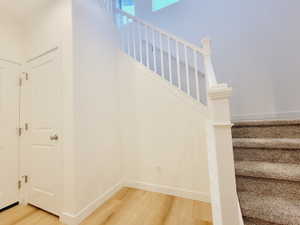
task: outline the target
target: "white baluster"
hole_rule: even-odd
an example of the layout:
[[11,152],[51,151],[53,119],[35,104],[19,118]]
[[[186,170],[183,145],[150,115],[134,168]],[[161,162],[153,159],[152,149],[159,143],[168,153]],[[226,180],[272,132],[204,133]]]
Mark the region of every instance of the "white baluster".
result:
[[146,46],[146,65],[148,69],[150,65],[149,64],[149,39],[148,32],[148,28],[145,24],[145,32]]
[[170,45],[171,40],[172,39],[168,38],[168,52],[169,68],[169,75],[170,83],[173,84],[173,79],[172,68],[172,64],[171,49],[171,43]]
[[136,39],[135,24],[136,24],[135,20],[132,20],[131,29],[132,36],[133,50],[133,55],[134,59],[137,59],[136,52]]
[[112,13],[112,1],[110,0],[108,1],[109,13]]
[[123,24],[123,16],[121,15],[119,15],[120,21],[119,19],[120,29],[119,27],[120,32],[121,46],[122,50],[125,52],[126,52],[126,44],[125,39],[126,41],[124,29],[125,28]]
[[181,77],[180,65],[179,52],[179,43],[180,42],[176,41],[176,55],[177,71],[178,81],[178,85],[179,89],[182,89],[182,85],[181,82],[182,84]]
[[140,23],[136,23],[138,24],[139,38],[139,43],[140,57],[140,62],[143,63],[143,58],[142,43],[142,33],[141,24]]
[[162,35],[159,31],[159,36],[160,48],[161,62],[161,69],[162,77],[167,78],[165,77],[164,64],[164,55],[162,41]]
[[187,46],[185,44],[184,48],[185,46],[185,63],[186,73],[187,89],[187,94],[190,95],[190,82],[189,69],[188,54]]
[[129,27],[130,29],[129,24],[129,19],[126,15],[126,24],[124,28],[126,29],[127,39],[127,43],[128,53],[127,51],[128,55],[131,55],[130,44],[130,31]]
[[198,68],[198,54],[196,50],[193,50],[194,56],[193,55],[194,59],[194,67],[195,73],[196,89],[196,97],[199,102],[200,98],[200,94],[199,85]]
[[217,85],[217,82],[215,73],[214,68],[212,63],[211,52],[211,40],[206,38],[202,40],[202,43],[204,51],[203,55],[204,59],[204,63],[205,73],[207,81],[207,84],[208,88],[213,86]]
[[153,53],[153,57],[154,71],[155,72],[157,73],[157,67],[156,52],[156,46],[155,41],[156,43],[155,38],[155,30],[152,29],[152,43],[153,41],[152,45],[153,51],[152,49]]
[[115,10],[114,0],[110,0],[111,4],[111,11],[114,16],[114,8]]

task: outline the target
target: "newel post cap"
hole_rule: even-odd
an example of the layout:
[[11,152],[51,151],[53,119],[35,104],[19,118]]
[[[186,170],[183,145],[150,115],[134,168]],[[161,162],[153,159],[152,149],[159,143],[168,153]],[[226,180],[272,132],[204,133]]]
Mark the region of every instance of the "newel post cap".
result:
[[218,99],[228,99],[232,94],[232,88],[228,87],[228,85],[226,84],[219,84],[209,87],[208,91],[208,95],[209,99],[213,100]]

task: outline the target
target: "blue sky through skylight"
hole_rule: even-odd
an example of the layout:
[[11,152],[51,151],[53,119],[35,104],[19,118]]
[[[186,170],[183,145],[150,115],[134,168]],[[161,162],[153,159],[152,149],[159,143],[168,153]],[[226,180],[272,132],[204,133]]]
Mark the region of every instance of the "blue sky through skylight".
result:
[[181,0],[152,0],[152,11],[156,11],[169,6],[180,1]]
[[135,14],[135,5],[134,0],[120,0],[120,6],[121,6],[120,8],[124,11],[134,16]]

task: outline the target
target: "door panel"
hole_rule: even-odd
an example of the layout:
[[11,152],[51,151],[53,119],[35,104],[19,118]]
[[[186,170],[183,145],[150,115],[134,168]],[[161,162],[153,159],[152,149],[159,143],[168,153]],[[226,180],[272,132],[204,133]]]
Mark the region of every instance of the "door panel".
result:
[[[60,119],[62,114],[61,109],[62,108],[61,101],[62,97],[61,84],[61,70],[60,61],[58,55],[58,51],[54,51],[27,64],[29,74],[25,91],[24,89],[25,103],[21,106],[25,108],[25,118],[23,122],[27,123],[25,120],[29,121],[29,128],[27,134],[24,136],[26,148],[28,150],[27,163],[27,170],[29,177],[29,193],[28,202],[31,204],[58,215],[60,211],[61,169],[62,155],[60,152]],[[55,135],[59,138],[57,140],[53,139]]]
[[0,209],[19,201],[18,181],[19,179],[19,139],[17,129],[18,131],[19,117],[19,88],[18,84],[19,78],[19,67],[2,62],[0,62]]

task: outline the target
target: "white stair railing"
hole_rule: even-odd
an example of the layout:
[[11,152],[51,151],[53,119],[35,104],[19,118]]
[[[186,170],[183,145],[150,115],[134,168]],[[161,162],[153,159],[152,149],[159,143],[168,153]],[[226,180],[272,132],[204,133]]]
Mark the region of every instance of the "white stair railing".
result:
[[120,32],[121,46],[123,51],[159,75],[172,85],[177,87],[196,100],[206,105],[209,111],[209,115],[206,121],[206,127],[208,162],[210,182],[211,202],[213,214],[213,225],[244,225],[236,191],[236,187],[233,154],[229,101],[232,90],[225,84],[218,84],[212,62],[211,41],[206,38],[202,40],[202,48],[187,42],[115,7],[114,0],[99,0],[103,8],[112,15]]
[[[206,56],[208,46],[201,48],[195,45],[189,43],[148,23],[119,9],[115,9],[116,22],[120,32],[122,50],[147,67],[181,90],[185,92],[196,100],[206,104],[206,83],[204,78],[205,70],[201,57]],[[202,42],[206,44],[210,42],[204,41]],[[214,77],[209,80],[216,80]],[[207,64],[212,61],[207,60]],[[211,76],[215,76],[213,72]]]
[[101,8],[105,9],[105,11],[111,14],[115,13],[114,12],[114,11],[116,4],[115,0],[99,0],[99,4]]

